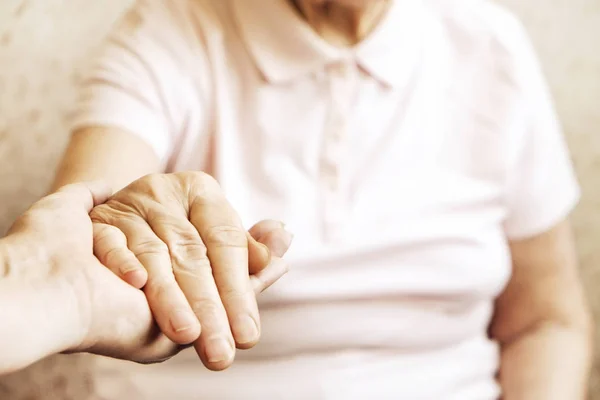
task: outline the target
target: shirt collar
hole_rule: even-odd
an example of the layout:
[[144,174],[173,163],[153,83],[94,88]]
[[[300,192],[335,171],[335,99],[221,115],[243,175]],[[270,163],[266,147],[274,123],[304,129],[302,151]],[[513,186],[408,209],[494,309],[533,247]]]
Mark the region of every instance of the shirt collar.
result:
[[422,44],[423,22],[423,10],[420,0],[394,0],[388,11],[376,29],[364,40],[355,47],[348,49],[342,49],[331,45],[324,40],[305,22],[288,0],[232,0],[234,14],[247,47],[255,62],[268,81],[275,83],[290,81],[322,69],[329,64],[342,60],[353,59],[369,74],[386,85],[393,87],[404,86],[419,57]]

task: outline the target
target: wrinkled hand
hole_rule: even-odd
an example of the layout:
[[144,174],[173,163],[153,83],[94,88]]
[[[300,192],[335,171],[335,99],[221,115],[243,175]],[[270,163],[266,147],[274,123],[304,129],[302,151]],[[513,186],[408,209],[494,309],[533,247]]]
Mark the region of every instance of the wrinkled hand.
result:
[[[144,294],[121,280],[104,267],[93,254],[93,226],[88,214],[93,206],[104,202],[110,196],[110,190],[99,184],[79,184],[67,186],[37,202],[15,222],[3,242],[7,244],[9,272],[8,278],[19,284],[24,297],[19,305],[26,317],[33,321],[53,318],[48,323],[53,325],[42,335],[43,339],[25,343],[17,349],[22,366],[55,352],[66,351],[85,351],[144,363],[161,361],[176,354],[181,348],[163,335],[156,327]],[[53,292],[46,302],[37,302],[35,296]]]
[[182,345],[193,343],[203,363],[211,370],[220,370],[228,367],[234,359],[235,348],[249,348],[256,344],[260,335],[260,323],[255,294],[263,290],[287,272],[287,265],[280,257],[288,250],[292,237],[279,222],[263,221],[247,232],[215,180],[202,172],[150,175],[136,181],[116,194],[106,203],[95,208],[91,214],[94,225],[95,254],[101,262],[132,286],[143,289],[154,316],[163,333],[173,341]]

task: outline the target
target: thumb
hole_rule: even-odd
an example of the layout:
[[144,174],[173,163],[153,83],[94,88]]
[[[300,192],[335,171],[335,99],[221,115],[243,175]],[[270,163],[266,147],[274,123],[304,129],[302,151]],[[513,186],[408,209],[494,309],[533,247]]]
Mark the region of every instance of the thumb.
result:
[[56,193],[62,196],[66,196],[68,201],[74,203],[83,205],[88,213],[93,209],[93,207],[106,202],[112,194],[112,191],[108,185],[100,181],[94,182],[87,182],[71,184],[61,187]]
[[271,256],[282,258],[289,248],[293,239],[293,235],[285,229],[285,225],[279,221],[269,220],[263,220],[252,227],[248,232],[249,268],[251,275],[259,272],[268,266],[271,261]]

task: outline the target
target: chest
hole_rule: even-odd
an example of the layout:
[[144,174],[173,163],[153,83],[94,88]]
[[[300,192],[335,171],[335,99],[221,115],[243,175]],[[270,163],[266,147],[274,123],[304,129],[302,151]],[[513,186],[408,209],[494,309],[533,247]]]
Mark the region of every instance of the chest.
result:
[[[469,71],[458,72],[451,68],[439,69],[430,61],[417,69],[401,88],[388,88],[369,78],[354,64],[337,64],[286,85],[263,85],[255,75],[238,72],[218,78],[211,119],[200,146],[210,143],[209,167],[247,226],[266,218],[282,220],[295,235],[295,241],[289,257],[297,264],[326,271],[330,265],[345,264],[344,276],[360,283],[365,292],[380,291],[387,283],[391,292],[403,285],[408,290],[441,291],[432,287],[443,277],[448,292],[498,291],[507,274],[509,261],[502,225],[506,212],[503,201],[508,142],[501,121],[511,114],[501,93],[496,93]],[[293,287],[330,288],[336,286],[336,273],[314,275],[319,280]],[[199,160],[192,156],[181,162],[180,169],[200,169]],[[373,272],[381,271],[380,280],[364,279],[365,265]],[[293,289],[280,285],[287,295],[292,295]]]
[[[438,70],[430,62],[417,69],[402,87],[390,88],[367,76],[355,63],[338,63],[289,84],[273,85],[248,82],[222,82],[229,90],[219,90],[214,100],[214,119],[207,134],[212,138],[211,168],[234,203],[250,222],[257,218],[281,218],[294,223],[314,225],[313,236],[333,240],[349,228],[376,226],[380,229],[410,217],[463,217],[462,213],[501,213],[508,146],[502,120],[508,112],[498,106],[499,100],[483,85],[475,86],[469,73],[457,74],[451,68]],[[237,74],[238,79],[251,81],[256,77]]]

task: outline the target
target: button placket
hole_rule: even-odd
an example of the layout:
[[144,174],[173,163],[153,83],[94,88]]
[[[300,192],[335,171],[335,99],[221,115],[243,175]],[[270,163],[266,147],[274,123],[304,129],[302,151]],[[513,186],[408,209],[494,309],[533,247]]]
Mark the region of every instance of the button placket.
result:
[[352,66],[346,63],[342,63],[332,67],[330,72],[331,108],[324,136],[321,157],[321,171],[324,229],[327,240],[334,240],[341,239],[344,228],[344,221],[347,216],[346,203],[344,168],[346,163],[348,118],[350,114],[350,107],[353,96],[352,89],[354,84],[351,73]]

